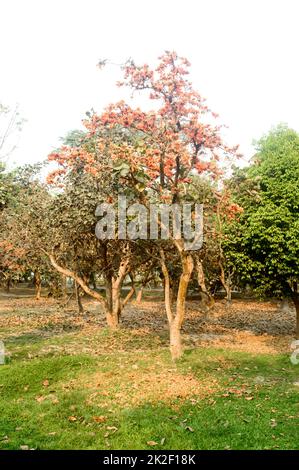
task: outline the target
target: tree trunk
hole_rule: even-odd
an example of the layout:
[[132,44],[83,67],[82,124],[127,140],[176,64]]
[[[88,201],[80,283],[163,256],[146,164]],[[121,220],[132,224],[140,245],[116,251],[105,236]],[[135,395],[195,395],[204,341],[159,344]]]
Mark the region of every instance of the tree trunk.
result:
[[125,306],[133,296],[135,292],[135,288],[132,284],[132,288],[131,286],[130,290],[123,301],[122,302],[122,310]]
[[78,313],[80,314],[84,313],[84,309],[81,298],[80,293],[80,287],[76,281],[75,282],[75,288],[76,298],[78,309]]
[[194,267],[193,260],[192,256],[183,252],[181,254],[182,269],[183,269],[182,273],[180,277],[176,305],[176,314],[175,318],[174,323],[170,328],[170,347],[172,358],[174,361],[178,359],[182,356],[183,352],[182,344],[181,339],[181,327],[183,323],[185,315],[185,305],[189,282]]
[[196,264],[197,278],[198,284],[202,291],[203,292],[208,295],[208,292],[206,287],[205,276],[202,263],[199,259],[196,259]]
[[113,329],[117,328],[119,323],[119,319],[118,315],[116,315],[115,316],[113,307],[114,303],[113,280],[112,275],[113,274],[109,273],[106,276],[106,280],[105,289],[106,293],[105,306],[106,319],[108,327]]
[[136,301],[137,303],[141,303],[143,294],[143,287],[141,287],[138,292],[137,294]]
[[36,300],[40,300],[41,296],[41,277],[39,271],[36,271],[34,274],[35,288],[36,296]]
[[97,288],[96,281],[95,273],[93,271],[90,275],[90,282],[94,290],[98,289]]
[[161,264],[162,270],[164,277],[164,298],[167,317],[169,325],[172,323],[174,317],[172,311],[172,302],[171,295],[170,278],[168,270],[166,265],[164,252],[161,248],[160,252],[161,254]]
[[193,260],[191,254],[182,253],[181,255],[182,267],[183,271],[180,277],[178,291],[177,295],[176,316],[178,323],[180,328],[184,320],[185,312],[185,305],[188,288],[189,283],[190,279],[193,269]]
[[182,344],[180,326],[178,325],[176,320],[175,320],[169,325],[170,331],[170,349],[172,360],[175,361],[181,357],[183,353],[183,348]]
[[189,282],[193,269],[193,257],[182,249],[180,253],[182,266],[182,273],[180,277],[176,302],[176,315],[173,314],[172,309],[170,287],[170,276],[166,264],[164,251],[160,249],[162,270],[164,277],[164,284],[165,304],[170,333],[170,349],[172,360],[175,361],[181,357],[183,353],[183,350],[181,336],[181,328],[184,320],[185,312],[185,305]]
[[121,294],[119,286],[115,282],[114,277],[109,277],[106,281],[106,300],[105,304],[106,318],[108,327],[114,329],[118,328],[119,324],[120,315],[121,307]]
[[106,317],[108,326],[115,329],[118,325],[122,306],[121,297],[121,287],[128,270],[130,259],[129,257],[121,261],[118,272],[115,278],[111,272],[106,273],[106,299],[104,299],[102,295],[96,291],[90,288],[83,278],[79,276],[76,272],[61,266],[57,263],[53,255],[43,250],[43,251],[49,258],[53,267],[59,272],[64,275],[70,277],[76,281],[83,291],[105,306]]
[[229,304],[230,304],[232,299],[231,292],[231,273],[229,273],[226,279],[224,268],[222,262],[222,260],[219,261],[220,271],[220,279],[221,283],[225,290],[226,294],[226,299],[228,303]]
[[120,314],[123,309],[133,296],[135,293],[135,287],[134,278],[132,274],[129,275],[129,276],[131,280],[131,287],[128,293],[124,299],[122,301],[121,296],[121,289],[122,283],[120,286],[120,297],[121,303]]
[[103,304],[104,302],[104,298],[98,292],[94,291],[91,289],[89,287],[79,275],[73,271],[67,268],[65,268],[59,265],[56,261],[53,255],[48,253],[44,250],[42,250],[49,258],[53,267],[59,272],[64,275],[71,278],[78,283],[78,284],[83,290],[87,294],[94,298],[98,301]]
[[112,329],[117,329],[119,326],[119,319],[118,312],[112,312],[106,311],[106,319],[108,327]]
[[296,329],[295,333],[296,335],[296,339],[299,339],[299,295],[297,292],[293,292],[292,299],[295,306],[296,312]]
[[285,286],[286,290],[289,294],[294,304],[296,313],[296,327],[295,331],[296,339],[299,339],[299,297],[298,282],[294,281],[291,286],[287,283],[285,283]]
[[150,275],[150,271],[148,271],[145,276],[145,277],[141,283],[140,286],[139,290],[136,296],[136,301],[137,303],[141,303],[143,295],[143,291],[150,281],[152,281],[155,277],[154,275]]
[[62,297],[65,301],[67,298],[67,278],[63,275],[61,273],[61,285]]
[[231,287],[232,285],[231,278],[231,274],[229,271],[227,279],[227,302],[230,304],[232,300],[232,291]]
[[6,284],[5,288],[7,294],[8,293],[10,292],[11,282],[11,278],[9,278],[6,280]]
[[215,302],[213,297],[208,290],[206,286],[206,282],[205,275],[203,268],[202,261],[195,257],[196,265],[197,277],[198,285],[200,289],[200,295],[201,299],[202,307],[204,310],[208,311],[210,308]]
[[119,285],[114,281],[113,280],[112,295],[112,303],[113,301],[112,312],[113,316],[117,322],[118,325],[120,317],[122,307],[121,294],[121,286]]
[[227,296],[226,298],[228,303],[230,304],[232,300],[231,287],[229,283],[227,286]]

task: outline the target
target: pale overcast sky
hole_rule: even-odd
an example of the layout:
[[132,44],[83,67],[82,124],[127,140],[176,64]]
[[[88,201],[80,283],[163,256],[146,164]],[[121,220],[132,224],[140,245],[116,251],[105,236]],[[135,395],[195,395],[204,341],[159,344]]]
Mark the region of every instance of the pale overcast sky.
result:
[[207,98],[209,106],[221,115],[221,121],[229,126],[227,138],[229,144],[239,143],[243,152],[248,156],[252,153],[251,142],[279,122],[285,122],[299,131],[299,67],[298,63],[299,41],[299,0],[106,0],[25,0],[0,0],[0,45],[1,49],[0,76],[0,102],[13,106],[18,101],[23,116],[27,119],[18,148],[12,158],[18,163],[33,162],[43,159],[58,143],[58,138],[69,130],[80,127],[84,113],[92,107],[99,111],[108,103],[121,98],[124,90],[114,87],[120,73],[115,67],[101,71],[95,66],[100,58],[108,58],[116,63],[131,57],[141,62],[152,62],[166,49],[175,50],[192,62],[192,80],[197,90]]

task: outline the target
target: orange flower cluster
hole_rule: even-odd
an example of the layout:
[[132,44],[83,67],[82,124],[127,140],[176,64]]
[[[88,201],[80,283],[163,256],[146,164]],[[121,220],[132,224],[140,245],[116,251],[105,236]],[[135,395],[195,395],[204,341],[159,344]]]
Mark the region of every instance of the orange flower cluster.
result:
[[226,188],[224,188],[221,194],[218,194],[218,206],[216,210],[220,213],[223,219],[231,220],[235,220],[244,210],[241,206],[236,203],[232,202],[231,198],[231,194],[229,190]]
[[[89,173],[95,176],[97,175],[99,171],[101,166],[96,159],[94,154],[88,151],[83,148],[75,148],[66,146],[62,146],[59,152],[55,152],[51,153],[48,157],[49,161],[54,161],[58,164],[60,168],[53,170],[47,177],[47,183],[51,185],[55,185],[59,187],[63,187],[62,181],[64,176],[67,174],[68,170],[73,170],[75,171],[80,168]],[[103,149],[103,145],[102,141],[98,143],[98,150],[101,152]]]
[[[84,121],[89,137],[97,149],[95,153],[86,150],[84,144],[79,148],[62,147],[60,151],[50,155],[48,159],[57,161],[59,168],[49,175],[48,181],[52,184],[64,176],[67,170],[80,168],[96,177],[102,172],[101,155],[106,155],[108,160],[122,160],[129,163],[131,172],[141,169],[146,172],[152,181],[158,180],[166,182],[171,193],[173,185],[178,191],[178,183],[188,181],[188,176],[191,170],[200,174],[207,172],[215,179],[222,173],[217,164],[221,158],[236,155],[237,148],[230,148],[223,143],[221,137],[221,126],[213,125],[207,122],[207,115],[214,119],[217,115],[209,110],[200,94],[193,90],[191,84],[186,78],[189,72],[190,63],[184,58],[180,57],[174,52],[166,51],[155,69],[151,69],[147,64],[138,66],[131,60],[123,66],[124,80],[118,84],[129,87],[132,91],[143,90],[149,93],[149,98],[158,102],[160,106],[154,111],[143,111],[139,108],[134,109],[123,101],[109,105],[101,115],[94,114]],[[126,130],[123,140],[119,136],[119,129]],[[126,135],[132,138],[126,139]]]
[[15,247],[12,243],[7,240],[2,240],[0,243],[0,251],[1,269],[8,269],[12,271],[18,271],[22,269],[21,260],[24,256],[26,252],[24,249]]

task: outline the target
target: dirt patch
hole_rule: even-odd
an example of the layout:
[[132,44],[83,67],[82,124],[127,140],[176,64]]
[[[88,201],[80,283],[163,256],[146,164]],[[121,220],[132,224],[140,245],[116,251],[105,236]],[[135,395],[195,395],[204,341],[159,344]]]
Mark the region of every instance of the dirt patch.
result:
[[183,375],[174,369],[166,370],[159,372],[150,369],[141,371],[137,370],[132,370],[132,366],[127,369],[122,369],[118,374],[112,373],[97,373],[91,377],[89,376],[79,382],[71,384],[72,388],[82,387],[92,390],[86,403],[94,405],[97,404],[104,407],[113,405],[116,401],[119,406],[136,406],[145,402],[151,403],[172,401],[178,399],[187,399],[200,400],[215,393],[218,389],[218,385],[216,379],[197,380],[192,374]]
[[286,353],[290,352],[290,344],[292,340],[292,336],[273,336],[265,334],[261,335],[257,335],[250,331],[233,331],[228,334],[227,331],[220,334],[206,333],[208,334],[186,336],[186,341],[190,341],[196,347],[205,347],[209,346],[222,348],[228,350],[241,351],[253,354],[269,354]]
[[[21,335],[41,335],[41,337],[51,337],[67,331],[77,333],[82,341],[82,348],[89,350],[92,354],[103,353],[106,347],[110,350],[121,351],[132,349],[146,350],[155,348],[168,347],[168,326],[163,301],[146,300],[139,304],[133,301],[124,309],[121,321],[121,331],[125,333],[103,342],[103,346],[94,344],[90,345],[86,344],[87,337],[92,341],[94,334],[106,326],[105,316],[101,306],[96,302],[88,298],[83,299],[85,310],[84,315],[78,315],[73,301],[68,304],[67,308],[63,308],[63,304],[52,299],[42,299],[38,301],[31,298],[10,299],[6,297],[0,303],[0,326],[3,340]],[[187,302],[186,316],[182,331],[186,347],[216,347],[249,352],[255,354],[267,353],[272,354],[284,352],[288,353],[295,329],[295,312],[292,308],[282,309],[278,302],[264,302],[235,300],[229,308],[221,301],[217,301],[212,310],[207,314],[202,311],[200,303],[196,301]],[[71,351],[74,345],[70,344],[66,348]]]

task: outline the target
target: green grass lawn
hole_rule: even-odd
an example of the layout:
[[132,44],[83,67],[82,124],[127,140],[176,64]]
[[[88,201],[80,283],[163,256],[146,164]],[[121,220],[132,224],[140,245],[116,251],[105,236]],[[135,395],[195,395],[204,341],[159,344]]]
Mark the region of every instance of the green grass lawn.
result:
[[299,449],[298,402],[298,387],[293,384],[298,380],[299,366],[292,365],[288,355],[259,355],[209,348],[188,349],[182,359],[176,366],[171,362],[166,345],[166,338],[158,338],[155,334],[141,335],[129,330],[112,333],[100,328],[92,332],[62,332],[58,335],[47,337],[23,333],[7,339],[6,346],[11,355],[6,365],[0,366],[0,449],[19,449],[22,445],[35,449],[278,449]]

